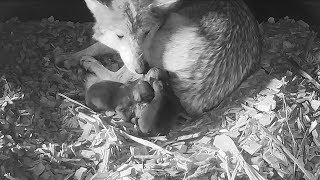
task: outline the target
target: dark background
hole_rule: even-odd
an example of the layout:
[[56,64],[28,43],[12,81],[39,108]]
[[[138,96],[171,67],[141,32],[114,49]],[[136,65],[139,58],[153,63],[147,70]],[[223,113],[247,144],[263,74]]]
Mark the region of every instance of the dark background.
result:
[[[38,20],[52,16],[56,19],[77,22],[84,22],[93,21],[92,16],[85,4],[84,0],[0,0],[0,20],[4,21],[12,17],[18,17],[21,21]],[[249,6],[255,15],[259,22],[265,21],[270,17],[281,18],[287,16],[296,20],[302,19],[310,25],[311,25],[314,30],[320,30],[320,0],[244,0]]]

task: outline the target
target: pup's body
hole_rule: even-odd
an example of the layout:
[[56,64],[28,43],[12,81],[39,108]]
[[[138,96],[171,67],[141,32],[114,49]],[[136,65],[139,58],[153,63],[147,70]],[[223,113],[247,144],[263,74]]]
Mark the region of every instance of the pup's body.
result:
[[169,132],[172,126],[174,126],[176,121],[178,120],[179,115],[184,114],[183,108],[182,108],[178,98],[174,94],[170,85],[168,81],[169,79],[166,72],[160,69],[156,68],[151,68],[148,72],[144,78],[147,81],[152,85],[154,92],[154,98],[141,109],[138,109],[135,113],[137,119],[137,123],[140,130],[143,135],[152,135],[165,134]]
[[129,88],[128,88],[123,84],[118,82],[108,81],[101,81],[94,84],[87,89],[86,92],[85,98],[87,106],[94,110],[95,111],[115,111],[116,107],[119,106],[127,106],[131,103],[133,98],[130,95]]
[[85,98],[87,106],[96,111],[107,111],[116,112],[123,120],[128,121],[134,116],[134,107],[136,103],[140,103],[149,102],[154,98],[154,93],[153,89],[149,83],[145,81],[136,81],[129,84],[124,84],[117,82],[104,80],[94,83],[86,88]]
[[[175,94],[177,95],[186,111],[192,115],[198,115],[217,106],[224,97],[234,90],[255,66],[259,63],[261,51],[261,43],[259,31],[256,21],[245,4],[240,0],[200,0],[196,1],[188,0],[84,0],[96,19],[94,38],[102,43],[95,48],[90,47],[86,50],[69,56],[71,62],[86,54],[93,56],[99,53],[110,53],[117,51],[120,55],[125,65],[133,76],[146,71],[145,61],[152,67],[158,67],[169,71],[171,85]],[[64,59],[56,59],[60,61]]]
[[149,103],[138,113],[136,113],[138,120],[138,125],[141,132],[145,135],[152,135],[165,134],[169,132],[171,128],[175,123],[178,118],[179,114],[182,113],[182,110],[178,100],[170,91],[166,86],[163,81],[156,80],[152,82],[155,95],[153,100]]

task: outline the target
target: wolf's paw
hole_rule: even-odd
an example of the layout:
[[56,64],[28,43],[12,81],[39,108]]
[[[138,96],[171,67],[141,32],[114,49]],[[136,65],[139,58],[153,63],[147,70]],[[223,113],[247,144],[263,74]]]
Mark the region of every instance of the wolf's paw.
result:
[[97,69],[101,66],[103,65],[99,62],[99,61],[94,58],[90,56],[83,56],[80,60],[80,65],[81,65],[87,70],[93,72],[95,72],[95,69]]
[[54,56],[55,64],[58,68],[65,69],[70,69],[70,68],[75,66],[78,65],[80,59],[73,54],[68,54],[63,52],[62,49],[58,48],[56,48],[53,53],[54,53]]
[[55,59],[55,63],[57,67],[62,68],[70,69],[70,68],[75,66],[78,65],[78,59],[77,59],[71,55],[64,54],[62,55],[56,56]]

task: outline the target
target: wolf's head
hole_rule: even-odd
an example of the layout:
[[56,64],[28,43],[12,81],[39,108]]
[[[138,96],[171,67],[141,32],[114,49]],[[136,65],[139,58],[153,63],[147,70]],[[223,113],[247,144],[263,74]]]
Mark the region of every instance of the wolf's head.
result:
[[94,33],[93,38],[110,47],[118,51],[124,63],[130,71],[137,73],[143,73],[146,69],[146,63],[144,59],[148,54],[148,48],[154,34],[162,23],[166,15],[171,10],[179,4],[180,0],[85,0],[86,3],[96,20],[96,23],[94,27]]

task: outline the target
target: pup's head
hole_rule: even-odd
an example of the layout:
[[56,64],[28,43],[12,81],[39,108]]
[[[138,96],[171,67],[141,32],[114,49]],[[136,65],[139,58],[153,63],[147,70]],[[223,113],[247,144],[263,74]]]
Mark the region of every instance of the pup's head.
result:
[[154,91],[152,87],[148,82],[144,81],[139,81],[133,88],[132,93],[135,101],[140,102],[151,102],[154,97]]
[[162,23],[167,13],[179,4],[180,0],[85,0],[86,3],[96,20],[96,23],[94,27],[94,38],[109,47],[118,51],[124,63],[130,71],[140,74],[146,72],[146,63],[144,59],[148,54],[148,49],[154,34]]

